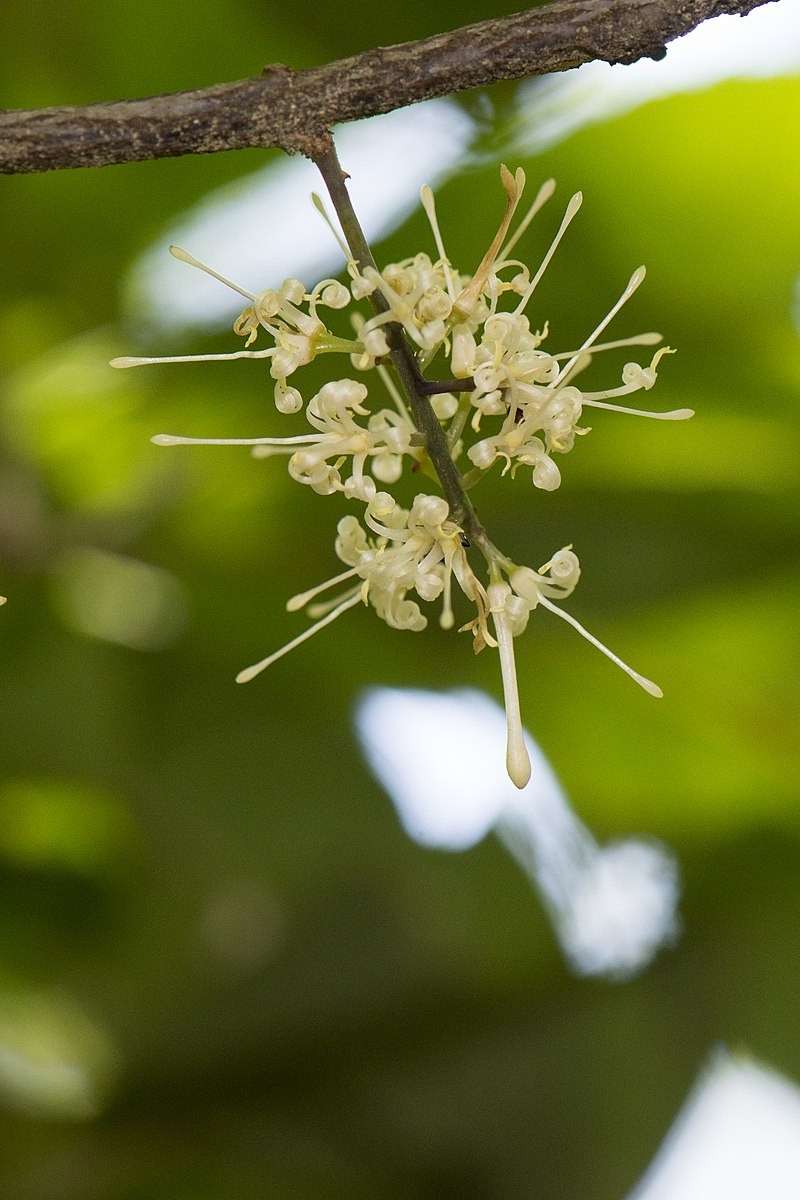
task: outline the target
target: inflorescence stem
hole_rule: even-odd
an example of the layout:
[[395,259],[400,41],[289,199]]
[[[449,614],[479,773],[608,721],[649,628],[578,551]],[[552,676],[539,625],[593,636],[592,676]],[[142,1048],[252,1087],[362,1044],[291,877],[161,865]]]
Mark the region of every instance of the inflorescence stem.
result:
[[[487,646],[498,648],[508,724],[507,769],[513,784],[523,789],[531,776],[522,723],[513,642],[526,628],[530,613],[540,606],[558,615],[652,695],[661,696],[660,688],[621,660],[559,605],[572,593],[580,577],[580,562],[568,545],[537,570],[516,564],[492,544],[468,497],[467,489],[499,459],[509,468],[531,467],[533,485],[550,492],[560,485],[560,473],[551,455],[571,450],[584,405],[669,420],[686,419],[692,411],[652,412],[617,405],[616,400],[655,385],[659,361],[671,348],[657,348],[649,364],[625,363],[620,386],[584,393],[571,382],[598,352],[630,346],[658,345],[661,336],[652,332],[602,343],[598,338],[644,279],[644,266],[637,269],[612,308],[577,349],[554,354],[538,350],[548,331],[532,332],[524,309],[582,201],[580,192],[571,197],[555,238],[532,278],[527,266],[506,256],[554,189],[552,179],[545,182],[513,235],[509,230],[525,185],[525,171],[499,168],[506,203],[500,225],[476,270],[468,277],[451,268],[438,225],[433,194],[426,186],[420,195],[439,254],[435,262],[424,252],[379,272],[349,196],[343,171],[329,133],[308,155],[320,171],[342,229],[337,231],[318,196],[312,200],[333,231],[345,258],[351,287],[327,278],[308,293],[299,278],[256,295],[230,284],[250,302],[233,326],[249,347],[262,327],[276,342],[269,350],[234,352],[225,358],[268,358],[278,411],[300,412],[304,396],[286,381],[296,368],[331,350],[348,353],[355,370],[377,369],[394,407],[374,412],[364,405],[369,387],[351,378],[329,380],[304,407],[311,430],[293,437],[201,438],[157,434],[156,444],[249,445],[257,457],[289,454],[289,475],[323,495],[341,492],[366,504],[363,522],[349,514],[337,523],[336,555],[349,569],[289,600],[289,611],[305,607],[315,623],[280,649],[238,674],[238,682],[248,681],[357,604],[370,604],[386,623],[398,629],[422,630],[428,621],[409,592],[426,601],[442,599],[440,625],[447,630],[455,624],[450,592],[455,581],[477,612],[461,630],[472,630],[475,653]],[[443,496],[417,495],[409,511],[376,485],[400,479],[403,455],[440,482]],[[353,316],[356,341],[333,336],[317,313],[318,306],[339,310],[370,295],[374,316]],[[471,408],[470,431],[481,435],[481,416],[502,417],[500,431],[471,442],[466,452],[472,468],[463,477],[453,457],[464,449],[462,437]],[[464,553],[475,545],[488,565],[488,587],[483,586]],[[428,380],[424,372],[443,348],[451,378]],[[172,254],[227,284],[227,279],[176,247]],[[498,297],[509,290],[521,298],[513,312],[497,308]],[[122,357],[111,364],[122,368],[165,360]],[[344,590],[318,603],[317,596],[344,585]],[[344,480],[339,471],[350,459],[352,474]],[[398,380],[386,369],[390,358]]]
[[[401,326],[396,323],[387,323],[385,331],[393,362],[408,402],[415,425],[424,438],[426,451],[435,470],[449,505],[451,519],[458,525],[470,543],[479,546],[488,561],[493,561],[497,554],[467,494],[461,474],[452,458],[445,433],[430,403],[429,397],[442,391],[464,390],[465,380],[445,381],[445,385],[426,380]],[[366,238],[352,204],[345,182],[348,177],[340,165],[333,141],[330,137],[325,149],[312,157],[321,174],[354,260],[361,270],[368,266],[378,269]],[[377,288],[369,298],[376,312],[385,312],[388,306]]]

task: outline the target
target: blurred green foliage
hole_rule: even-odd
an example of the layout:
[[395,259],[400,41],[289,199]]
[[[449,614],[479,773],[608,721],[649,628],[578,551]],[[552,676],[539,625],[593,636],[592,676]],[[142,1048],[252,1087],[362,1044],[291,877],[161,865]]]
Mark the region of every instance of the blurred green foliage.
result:
[[[350,722],[354,702],[365,685],[480,686],[499,696],[497,662],[434,628],[400,635],[358,610],[246,689],[233,686],[233,674],[298,631],[284,599],[335,571],[331,534],[341,508],[291,484],[280,466],[234,451],[163,452],[147,440],[161,429],[272,433],[276,417],[252,374],[195,368],[114,374],[104,363],[140,336],[121,304],[127,269],[166,223],[222,183],[247,175],[269,157],[252,152],[0,181],[0,549],[6,606],[0,613],[4,724],[0,818],[0,1193],[24,1200],[182,1200],[593,1197],[622,1197],[645,1168],[708,1051],[728,1039],[800,1078],[800,798],[798,784],[798,330],[791,313],[800,263],[800,162],[795,150],[800,78],[738,82],[645,105],[523,163],[532,182],[555,174],[561,198],[582,187],[587,202],[542,287],[542,307],[564,346],[594,326],[640,261],[649,278],[625,317],[625,332],[656,327],[680,353],[662,363],[657,405],[697,409],[691,425],[657,425],[604,414],[563,465],[563,489],[551,495],[492,477],[479,500],[493,539],[519,561],[537,564],[572,541],[585,571],[571,610],[666,690],[656,705],[559,623],[536,618],[518,648],[523,712],[582,816],[601,837],[647,830],[678,851],[685,882],[682,941],[638,980],[621,986],[571,978],[530,887],[492,839],[461,856],[425,851],[409,842],[359,756]],[[268,60],[306,66],[517,8],[461,4],[313,8],[303,16],[271,2],[246,9],[218,0],[186,6],[41,3],[36,9],[8,0],[0,14],[0,102],[5,108],[88,102],[251,76]],[[497,164],[480,161],[457,173],[438,193],[440,219],[457,262],[477,262],[497,222]],[[377,249],[382,261],[412,253],[428,237],[418,215]],[[492,94],[499,157],[512,87]],[[231,333],[172,346],[174,352],[234,347]],[[84,597],[107,568],[117,572],[89,618]]]

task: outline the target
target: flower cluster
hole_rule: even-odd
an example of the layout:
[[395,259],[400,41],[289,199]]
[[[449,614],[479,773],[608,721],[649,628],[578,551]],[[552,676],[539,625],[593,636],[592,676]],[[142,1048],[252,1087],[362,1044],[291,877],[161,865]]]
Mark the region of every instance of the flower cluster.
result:
[[[551,492],[562,482],[557,462],[589,428],[580,424],[585,410],[595,408],[671,420],[689,417],[692,411],[653,412],[624,407],[618,400],[654,386],[660,361],[671,350],[661,346],[645,364],[627,362],[618,385],[602,391],[582,391],[575,381],[597,353],[634,346],[657,346],[661,335],[652,333],[602,342],[602,333],[645,278],[644,267],[636,270],[617,301],[580,346],[557,354],[545,348],[549,326],[533,329],[526,311],[558,245],[581,204],[580,192],[571,199],[552,244],[534,273],[512,253],[531,221],[555,190],[552,180],[544,184],[513,234],[509,233],[525,184],[524,172],[500,172],[506,200],[501,226],[472,276],[455,269],[445,250],[430,189],[422,188],[422,202],[431,226],[435,255],[423,252],[383,268],[360,264],[341,240],[349,282],[325,279],[310,291],[297,278],[253,296],[174,246],[171,253],[240,292],[249,301],[233,329],[246,340],[244,351],[173,358],[123,358],[112,361],[115,367],[168,362],[245,358],[268,359],[278,411],[304,414],[305,430],[295,436],[211,440],[158,434],[156,444],[249,445],[256,456],[287,455],[289,476],[322,495],[339,493],[363,506],[362,519],[350,514],[339,521],[335,550],[346,571],[287,602],[290,611],[306,607],[315,623],[277,652],[239,673],[244,683],[357,603],[368,604],[391,627],[419,631],[427,624],[419,602],[441,601],[440,625],[453,627],[452,580],[476,611],[462,629],[472,631],[474,648],[498,648],[508,717],[508,770],[517,786],[526,784],[530,770],[522,735],[512,641],[524,631],[531,612],[540,605],[564,619],[655,696],[661,691],[617,658],[556,603],[569,596],[581,575],[578,559],[570,547],[559,550],[538,572],[512,562],[484,536],[455,519],[452,504],[438,495],[418,494],[406,510],[383,487],[398,483],[405,469],[438,468],[410,404],[390,368],[400,347],[441,430],[462,497],[499,460],[503,474],[529,468],[534,487]],[[299,389],[296,373],[319,355],[346,354],[350,369],[306,400]],[[484,584],[468,560],[471,539],[487,561]],[[330,314],[350,310],[350,329],[334,331]],[[268,348],[250,349],[263,333],[271,339]],[[436,384],[425,373],[431,370],[451,377]],[[317,600],[329,588],[339,588],[334,599]]]

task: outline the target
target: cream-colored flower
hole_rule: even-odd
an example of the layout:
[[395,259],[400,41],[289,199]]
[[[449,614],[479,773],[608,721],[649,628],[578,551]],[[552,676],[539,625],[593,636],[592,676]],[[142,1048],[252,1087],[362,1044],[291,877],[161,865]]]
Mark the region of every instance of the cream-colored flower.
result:
[[[310,486],[322,496],[342,491],[346,496],[368,502],[374,497],[377,489],[374,481],[364,470],[371,461],[373,474],[380,482],[394,482],[401,470],[403,455],[411,453],[410,441],[414,428],[407,417],[385,408],[372,415],[364,405],[368,395],[367,387],[359,381],[344,379],[325,384],[306,406],[306,417],[314,432],[286,438],[263,437],[230,439],[197,438],[166,434],[156,435],[151,441],[160,446],[201,445],[251,446],[254,457],[265,458],[280,454],[289,455],[288,471],[293,480]],[[349,459],[351,474],[342,479],[342,467]],[[366,416],[366,423],[358,421]]]
[[526,630],[530,613],[540,605],[566,621],[651,695],[661,697],[661,688],[634,670],[589,632],[573,616],[554,603],[570,596],[580,579],[580,563],[571,547],[564,547],[537,571],[505,561],[496,563],[493,580],[488,589],[488,597],[499,653],[508,731],[507,754],[507,767],[510,778],[519,787],[524,787],[531,773],[523,735],[513,641]]
[[[270,373],[275,381],[274,396],[277,410],[290,414],[300,411],[304,404],[299,390],[287,386],[287,377],[322,353],[362,351],[360,343],[334,336],[317,314],[318,307],[342,309],[350,303],[350,293],[340,282],[330,279],[322,280],[309,294],[300,280],[287,278],[279,290],[268,289],[258,294],[248,292],[207,266],[179,247],[171,246],[170,251],[176,258],[207,273],[251,302],[233,324],[234,332],[245,338],[246,350],[229,353],[150,358],[122,357],[112,360],[111,365],[118,368],[167,363],[207,361],[223,361],[245,358],[270,360]],[[249,348],[262,329],[274,339],[274,346],[253,352]]]
[[[428,623],[412,593],[425,602],[442,599],[441,627],[453,627],[452,576],[469,589],[471,575],[458,528],[450,521],[447,503],[440,497],[419,494],[408,511],[400,507],[388,493],[378,492],[368,502],[363,519],[373,538],[354,515],[340,519],[335,547],[337,555],[350,569],[288,600],[287,607],[291,612],[307,607],[311,615],[319,618],[316,623],[270,656],[238,673],[237,682],[247,682],[359,602],[368,603],[385,622],[393,628],[421,631]],[[332,601],[316,602],[321,594],[344,583],[350,585]]]
[[[535,609],[545,608],[566,621],[652,695],[661,690],[622,661],[560,606],[580,580],[580,564],[571,547],[562,548],[538,571],[514,563],[494,547],[480,527],[467,531],[487,561],[483,582],[468,559],[469,545],[443,497],[420,493],[404,509],[383,489],[432,466],[406,400],[389,370],[389,325],[403,331],[415,370],[426,383],[415,400],[426,395],[442,428],[454,463],[466,459],[465,491],[500,460],[503,474],[529,469],[534,487],[548,493],[562,483],[556,456],[567,454],[589,429],[581,423],[588,408],[669,420],[691,417],[691,410],[642,411],[618,402],[655,385],[659,363],[672,350],[661,345],[646,364],[631,361],[623,365],[620,384],[601,390],[582,390],[579,377],[596,356],[634,347],[658,347],[662,336],[650,332],[603,342],[601,337],[645,280],[644,266],[635,270],[620,295],[577,349],[551,349],[548,321],[529,317],[537,288],[583,202],[580,192],[571,197],[552,241],[535,270],[516,257],[519,240],[555,190],[551,179],[542,185],[526,214],[511,231],[525,187],[524,171],[500,170],[506,204],[496,232],[472,275],[455,266],[446,251],[431,190],[423,187],[421,196],[435,246],[383,267],[359,267],[315,197],[314,203],[332,227],[345,257],[348,284],[326,278],[309,291],[299,279],[286,279],[280,287],[251,294],[175,247],[172,254],[238,292],[248,301],[233,330],[245,339],[245,349],[230,353],[167,358],[120,358],[111,365],[121,367],[166,362],[265,359],[273,382],[276,407],[283,413],[303,413],[305,425],[296,436],[210,439],[158,434],[157,445],[248,445],[256,457],[287,456],[289,476],[322,495],[338,494],[364,508],[339,520],[334,550],[347,570],[288,601],[290,611],[306,608],[314,623],[280,649],[238,674],[246,682],[358,604],[365,604],[393,628],[420,631],[428,624],[422,604],[441,601],[440,626],[454,627],[453,580],[475,612],[460,629],[473,633],[473,650],[498,649],[508,722],[507,764],[511,778],[522,788],[530,773],[522,730],[514,645]],[[306,402],[296,374],[321,354],[343,354],[360,378],[333,377]],[[250,349],[263,334],[272,342],[265,349]],[[358,311],[368,297],[375,301],[372,312]],[[334,330],[337,319],[347,326],[347,336]]]

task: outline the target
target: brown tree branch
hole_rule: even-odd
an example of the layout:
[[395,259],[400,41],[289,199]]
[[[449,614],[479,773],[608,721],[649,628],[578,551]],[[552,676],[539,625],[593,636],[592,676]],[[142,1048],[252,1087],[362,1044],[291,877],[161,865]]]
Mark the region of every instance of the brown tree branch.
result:
[[429,98],[510,79],[564,70],[592,60],[628,63],[643,57],[662,58],[669,41],[691,30],[707,18],[725,13],[743,15],[769,0],[558,0],[551,4],[506,17],[484,21],[426,39],[369,51],[328,65],[297,72],[279,64],[267,67],[260,77],[199,89],[135,100],[36,110],[0,110],[0,173],[11,174],[110,164],[253,147],[277,147],[314,156],[331,125],[383,113]]

